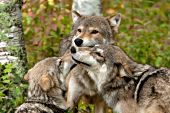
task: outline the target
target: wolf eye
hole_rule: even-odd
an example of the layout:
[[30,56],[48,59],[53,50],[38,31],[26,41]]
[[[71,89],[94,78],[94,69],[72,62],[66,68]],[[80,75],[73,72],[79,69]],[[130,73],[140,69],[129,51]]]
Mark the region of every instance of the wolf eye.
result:
[[81,29],[77,29],[77,31],[81,33]]
[[92,30],[91,34],[97,34],[99,31],[96,30]]

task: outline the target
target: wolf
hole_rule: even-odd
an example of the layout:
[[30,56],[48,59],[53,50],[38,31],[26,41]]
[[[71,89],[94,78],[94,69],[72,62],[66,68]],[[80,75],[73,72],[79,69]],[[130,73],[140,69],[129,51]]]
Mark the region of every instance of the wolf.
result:
[[59,55],[62,56],[66,51],[70,49],[71,45],[75,45],[81,47],[86,47],[93,46],[97,44],[105,44],[114,43],[114,38],[118,30],[121,20],[121,14],[119,13],[114,16],[109,17],[95,16],[84,16],[75,11],[73,11],[73,23],[71,32],[68,38],[63,38],[59,46]]
[[112,107],[113,111],[120,113],[170,113],[170,70],[166,68],[156,68],[152,66],[145,64],[140,64],[131,59],[122,49],[117,46],[111,45],[97,45],[93,48],[85,47],[71,47],[72,56],[73,60],[79,64],[83,69],[87,71],[90,77],[94,82],[97,88],[98,93],[103,97],[108,106]]
[[[71,45],[75,45],[79,47],[91,47],[95,45],[96,44],[105,44],[114,43],[114,37],[116,33],[120,24],[121,20],[121,16],[122,15],[118,14],[115,16],[110,17],[92,16],[85,16],[81,15],[75,11],[73,11],[73,25],[70,37],[62,40],[62,41],[60,45],[60,55],[61,55],[70,48]],[[78,66],[70,72],[70,76],[67,83],[68,85],[68,94],[67,103],[68,107],[73,108],[74,104],[78,102],[79,98],[83,95],[88,96],[92,96],[92,98],[90,98],[90,101],[95,104],[95,113],[103,113],[105,110],[104,105],[105,107],[105,104],[101,98],[101,97],[95,94],[96,90],[94,86],[93,88],[93,82],[87,76],[87,72],[84,71]],[[80,73],[85,79],[82,84]],[[76,94],[74,89],[79,89],[76,92]],[[74,87],[74,86],[79,86],[75,88]],[[96,98],[94,98],[95,95]],[[73,85],[76,84],[78,85]]]
[[28,95],[27,99],[23,104],[19,106],[15,112],[16,113],[65,113],[66,108],[67,110],[66,103],[65,94],[66,90],[65,85],[64,86],[66,77],[69,72],[73,67],[75,64],[71,57],[70,53],[66,53],[63,57],[50,57],[43,60],[37,63],[36,63],[34,67],[30,69],[24,77],[24,79],[28,81],[29,82]]

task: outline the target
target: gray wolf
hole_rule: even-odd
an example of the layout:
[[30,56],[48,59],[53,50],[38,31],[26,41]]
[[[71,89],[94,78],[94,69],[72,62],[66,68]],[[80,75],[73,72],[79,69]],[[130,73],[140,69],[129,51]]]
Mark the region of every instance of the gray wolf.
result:
[[89,76],[94,82],[97,88],[98,93],[103,97],[108,106],[112,107],[113,111],[120,113],[170,113],[170,70],[166,68],[157,69],[149,65],[140,64],[134,61],[121,49],[117,46],[109,45],[99,45],[92,48],[84,47],[77,47],[79,48],[72,47],[72,57],[82,68],[88,72]]
[[[71,45],[75,45],[81,47],[90,47],[95,45],[96,44],[107,44],[114,43],[114,37],[117,32],[121,21],[121,17],[120,14],[111,17],[91,16],[85,16],[81,15],[75,11],[73,11],[73,25],[71,33],[69,37],[68,38],[64,38],[60,44],[60,55],[61,55],[70,48]],[[95,90],[97,90],[93,87],[93,83],[87,76],[83,76],[87,79],[82,83],[80,74],[83,75],[83,74],[87,75],[88,73],[84,71],[78,66],[72,71],[71,71],[67,80],[68,88],[68,94],[67,103],[68,107],[73,108],[74,105],[78,102],[79,98],[83,95],[88,96],[88,101],[93,101],[91,102],[95,104],[95,113],[103,113],[105,110],[104,105],[105,107],[105,104],[101,98],[100,96],[96,95]],[[75,91],[74,89],[78,89],[75,94],[74,90]],[[75,88],[73,86],[80,86]],[[93,96],[90,99],[89,96]],[[94,100],[94,96],[96,97]],[[78,85],[73,85],[76,84]]]
[[23,104],[19,106],[15,112],[16,113],[65,113],[66,108],[67,110],[66,103],[65,94],[66,90],[65,85],[65,81],[64,81],[67,75],[74,65],[75,63],[71,59],[71,55],[68,53],[67,53],[62,57],[53,57],[47,58],[37,63],[36,63],[34,67],[30,69],[24,77],[24,79],[28,81],[29,82],[28,95],[27,99]]

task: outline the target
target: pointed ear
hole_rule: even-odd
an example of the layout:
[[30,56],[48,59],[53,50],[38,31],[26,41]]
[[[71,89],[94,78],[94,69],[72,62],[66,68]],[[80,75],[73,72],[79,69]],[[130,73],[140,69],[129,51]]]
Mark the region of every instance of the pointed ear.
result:
[[25,74],[23,78],[24,78],[24,80],[28,81],[29,79],[29,74],[27,74],[29,73]]
[[72,12],[72,19],[74,24],[81,16],[82,18],[82,15],[81,15],[76,11],[74,9]]
[[133,74],[132,73],[130,69],[129,66],[125,65],[120,65],[119,68],[119,73],[120,77],[129,77]]
[[23,79],[27,81],[29,80],[29,76],[30,72],[32,69],[33,68],[29,69],[27,73],[24,75]]
[[54,82],[50,76],[51,75],[45,74],[47,75],[42,75],[39,81],[39,83],[40,87],[44,90],[42,91],[47,91],[53,87],[54,87]]
[[110,24],[114,31],[117,32],[118,32],[118,30],[121,20],[121,14],[119,12],[118,14],[110,18],[109,19]]

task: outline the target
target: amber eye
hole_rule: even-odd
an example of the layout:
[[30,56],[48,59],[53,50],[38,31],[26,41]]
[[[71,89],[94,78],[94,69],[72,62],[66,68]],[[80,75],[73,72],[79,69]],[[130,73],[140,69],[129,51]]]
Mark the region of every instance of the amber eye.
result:
[[96,30],[92,30],[91,34],[96,34],[100,32]]
[[77,29],[78,32],[81,33],[81,29]]

